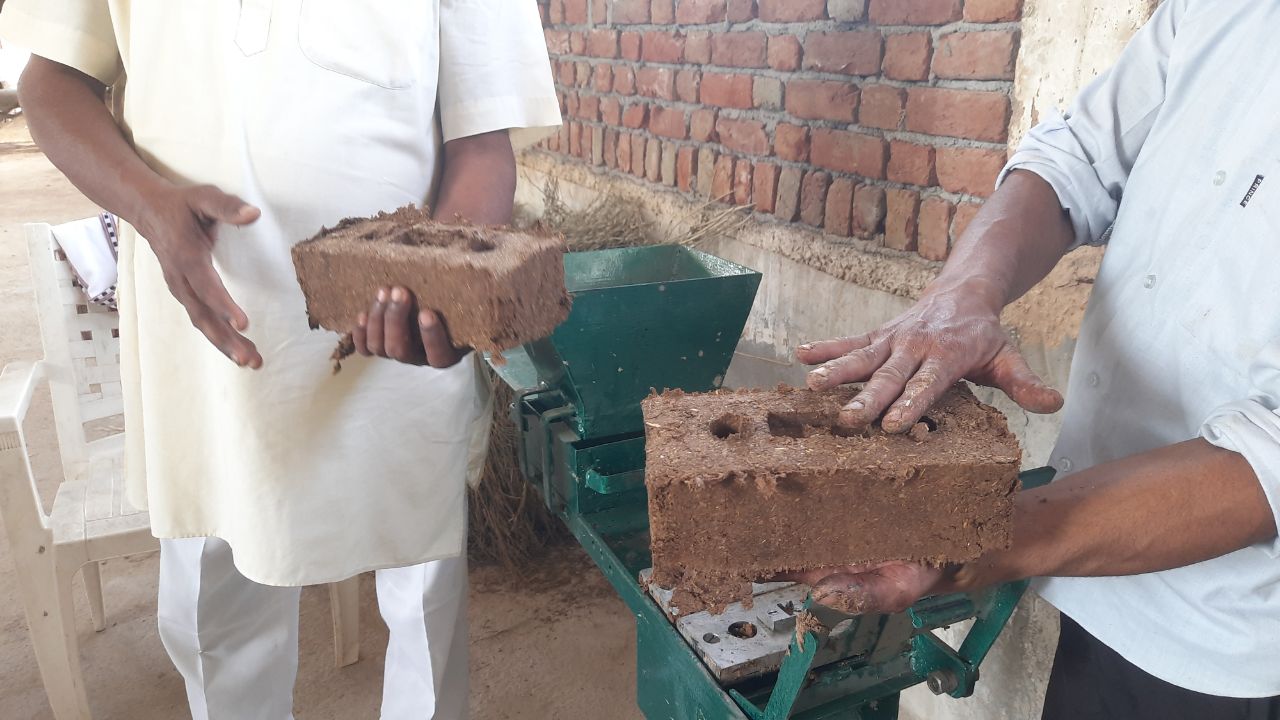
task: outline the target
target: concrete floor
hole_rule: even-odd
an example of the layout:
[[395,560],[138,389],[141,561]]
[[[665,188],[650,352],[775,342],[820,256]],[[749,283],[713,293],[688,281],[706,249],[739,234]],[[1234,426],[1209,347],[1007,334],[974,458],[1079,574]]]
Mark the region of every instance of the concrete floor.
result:
[[[634,622],[625,607],[579,549],[567,548],[552,553],[519,579],[492,568],[473,568],[470,591],[472,715],[479,720],[624,719],[641,717],[635,707]],[[83,668],[95,719],[170,720],[187,716],[182,685],[159,642],[154,621],[157,564],[155,555],[110,562],[102,568],[109,625],[103,633],[93,633],[82,594],[77,593]],[[21,121],[0,125],[0,307],[0,363],[42,356],[20,223],[30,221],[60,222],[92,215],[96,209],[67,183],[31,144]],[[358,720],[377,717],[386,631],[377,612],[371,576],[362,583],[362,661],[341,671],[333,667],[327,595],[321,588],[303,591],[301,614],[301,662],[294,703],[298,720]],[[0,718],[7,720],[45,720],[51,718],[31,648],[6,539],[0,538]],[[60,471],[47,397],[40,397],[29,416],[28,435],[40,492],[51,503]]]

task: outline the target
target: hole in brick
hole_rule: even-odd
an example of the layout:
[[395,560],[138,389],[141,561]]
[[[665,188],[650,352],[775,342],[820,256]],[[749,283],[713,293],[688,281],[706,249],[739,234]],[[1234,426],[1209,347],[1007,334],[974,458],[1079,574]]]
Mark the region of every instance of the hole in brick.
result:
[[88,314],[89,310],[87,306],[78,304],[75,307],[77,314]]
[[82,340],[88,341],[92,339],[92,331],[81,331],[80,335]]
[[938,424],[936,420],[932,418],[927,416],[923,416],[919,422],[924,424],[928,429],[929,433],[938,430]]
[[747,418],[743,416],[735,414],[726,414],[712,421],[709,428],[710,432],[716,437],[722,439],[727,439],[731,437],[743,433],[747,426]]
[[715,644],[720,642],[720,637],[714,633],[707,632],[702,637],[703,641],[709,644]]
[[814,413],[786,413],[768,412],[767,423],[771,434],[776,437],[804,438],[822,434],[846,437],[866,435],[865,431],[854,430],[839,425],[837,416]]
[[397,244],[413,246],[444,246],[448,244],[447,242],[442,242],[443,238],[437,233],[429,233],[424,228],[417,226],[413,226],[404,230],[398,235],[392,238],[391,242]]
[[[496,249],[496,245],[492,238],[475,229],[469,228],[443,228],[436,226],[416,225],[405,228],[389,240],[391,243],[419,247],[451,247],[464,246],[474,252],[487,252]],[[372,240],[383,236],[381,228],[375,228],[361,237]]]
[[794,601],[789,601],[785,603],[778,603],[778,607],[780,610],[788,615],[794,615],[796,611]]
[[740,621],[730,624],[728,630],[729,634],[737,638],[748,639],[755,637],[757,633],[757,628],[753,623],[745,621]]

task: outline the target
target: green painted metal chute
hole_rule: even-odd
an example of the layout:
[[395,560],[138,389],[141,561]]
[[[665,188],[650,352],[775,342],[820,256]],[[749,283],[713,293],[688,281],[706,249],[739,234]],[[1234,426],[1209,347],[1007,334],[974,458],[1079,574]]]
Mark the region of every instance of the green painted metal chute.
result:
[[[935,692],[959,698],[971,695],[980,665],[1025,590],[1026,582],[1005,585],[980,594],[929,597],[901,615],[848,617],[811,607],[829,630],[795,636],[794,611],[810,607],[802,587],[760,587],[760,599],[798,592],[799,603],[778,604],[780,610],[759,619],[774,626],[748,636],[719,628],[731,620],[706,614],[673,618],[661,595],[641,579],[650,566],[641,401],[653,389],[713,390],[722,384],[762,279],[756,271],[683,246],[652,246],[566,254],[566,283],[574,302],[569,318],[549,337],[509,352],[492,367],[517,392],[509,412],[520,433],[520,467],[526,478],[540,488],[545,503],[560,516],[637,618],[637,698],[648,720],[779,720],[783,718],[881,720],[897,717],[899,692],[922,682]],[[970,619],[974,621],[962,645],[954,650],[931,631]],[[1047,482],[1052,471],[1024,473],[1024,487]]]

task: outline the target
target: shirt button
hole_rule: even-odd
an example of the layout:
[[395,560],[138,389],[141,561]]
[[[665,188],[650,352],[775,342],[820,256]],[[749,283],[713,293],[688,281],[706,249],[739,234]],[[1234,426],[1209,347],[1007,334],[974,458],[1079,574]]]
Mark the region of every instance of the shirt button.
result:
[[1092,387],[1098,387],[1100,383],[1100,376],[1095,372],[1090,372],[1087,378],[1088,384]]
[[1143,284],[1144,288],[1149,289],[1153,288],[1156,283],[1156,275],[1152,274],[1145,276]]
[[1070,459],[1066,457],[1061,457],[1058,462],[1058,467],[1061,472],[1068,472],[1071,470],[1072,466]]
[[1218,171],[1215,175],[1212,183],[1216,186],[1220,186],[1224,184],[1226,177],[1225,171]]

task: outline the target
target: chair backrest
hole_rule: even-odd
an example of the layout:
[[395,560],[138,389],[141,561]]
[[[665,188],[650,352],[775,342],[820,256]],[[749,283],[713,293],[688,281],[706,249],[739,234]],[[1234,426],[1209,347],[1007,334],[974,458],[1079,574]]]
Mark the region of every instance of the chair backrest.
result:
[[72,475],[99,451],[119,448],[123,440],[123,423],[109,421],[123,413],[120,373],[119,315],[106,308],[89,303],[85,294],[75,283],[73,271],[47,223],[25,225],[30,263],[42,337],[45,371],[50,383],[56,429],[65,473]]

